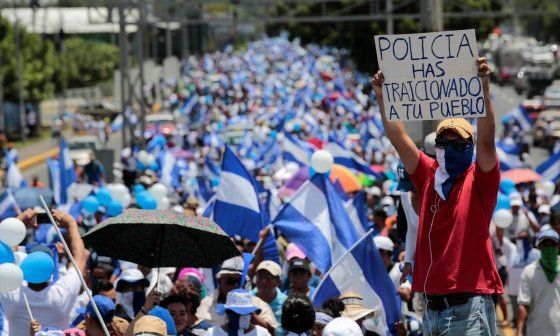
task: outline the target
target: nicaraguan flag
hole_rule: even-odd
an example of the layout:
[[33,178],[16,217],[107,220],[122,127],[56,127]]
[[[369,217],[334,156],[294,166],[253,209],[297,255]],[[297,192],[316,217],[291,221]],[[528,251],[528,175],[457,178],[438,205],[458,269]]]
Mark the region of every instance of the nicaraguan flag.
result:
[[213,211],[213,219],[230,236],[237,235],[258,242],[260,230],[264,228],[265,224],[262,219],[261,212],[261,205],[259,199],[256,185],[252,177],[228,146],[226,146],[224,152],[220,182],[216,195],[216,199]]
[[560,178],[560,150],[559,152],[554,153],[551,157],[536,168],[536,171],[542,176],[543,180],[548,180],[553,182],[557,182]]
[[365,236],[361,238],[345,255],[340,258],[318,286],[313,299],[315,306],[320,306],[326,300],[333,297],[339,297],[342,293],[352,292],[359,293],[363,298],[365,307],[381,313],[376,321],[378,330],[385,330],[381,335],[395,334],[394,323],[399,321],[401,308],[401,300],[389,276],[371,236],[371,231]]
[[24,187],[26,183],[23,177],[19,168],[7,151],[6,152],[7,171],[6,178],[6,184],[8,188],[17,189]]
[[348,213],[345,211],[343,202],[337,194],[331,182],[325,174],[315,174],[296,191],[288,203],[286,203],[272,222],[288,239],[302,249],[309,259],[315,263],[321,272],[326,272],[336,260],[342,256],[358,239],[358,234],[354,228]]
[[16,217],[17,215],[17,203],[13,195],[10,190],[6,190],[5,192],[0,195],[0,220],[1,220],[12,217]]
[[123,118],[122,114],[119,114],[113,121],[111,124],[111,131],[113,132],[117,132],[121,130],[123,126],[124,123],[123,122],[124,118]]
[[344,166],[352,170],[364,173],[364,174],[374,176],[379,179],[383,178],[380,174],[374,171],[369,167],[367,163],[358,156],[346,148],[332,137],[330,137],[329,142],[324,145],[323,149],[327,151],[332,155],[334,159],[334,163]]
[[519,105],[511,111],[508,114],[518,122],[520,126],[523,131],[527,132],[531,130],[533,125],[533,121],[529,116],[528,111],[521,105]]
[[173,154],[169,150],[165,150],[162,156],[161,165],[161,175],[160,179],[163,184],[169,187],[173,187],[177,182],[178,178],[176,175],[174,179],[173,174],[179,174],[179,170],[174,168],[176,168],[176,159]]
[[505,171],[517,168],[522,168],[526,165],[520,160],[520,153],[521,149],[519,145],[515,143],[512,139],[507,140],[499,141],[496,142],[496,150],[500,164],[500,170]]
[[77,179],[72,159],[71,159],[69,150],[66,145],[64,138],[61,138],[60,142],[59,151],[59,155],[58,162],[60,187],[59,194],[59,202],[57,202],[59,205],[68,203],[68,189],[72,183],[74,183]]
[[290,134],[285,134],[285,135],[282,147],[282,156],[285,161],[294,162],[298,163],[301,166],[309,166],[310,162],[310,158],[314,151],[311,145],[300,140],[296,138]]
[[370,229],[368,221],[367,214],[366,194],[364,190],[360,190],[359,192],[355,194],[354,198],[346,201],[345,205],[345,209],[349,215],[353,225],[357,232],[360,237],[366,234],[366,232]]

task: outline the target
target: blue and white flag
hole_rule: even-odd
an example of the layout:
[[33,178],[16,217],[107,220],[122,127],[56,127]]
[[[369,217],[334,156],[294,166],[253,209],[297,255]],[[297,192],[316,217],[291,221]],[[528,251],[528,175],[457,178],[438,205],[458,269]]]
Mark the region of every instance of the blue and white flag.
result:
[[60,178],[59,176],[60,187],[58,195],[55,192],[55,201],[58,197],[57,205],[68,204],[68,189],[72,183],[74,183],[77,179],[76,173],[74,167],[72,159],[71,159],[69,150],[66,145],[64,138],[61,138],[60,142],[58,164],[59,172]]
[[301,166],[309,166],[310,162],[310,158],[314,151],[313,147],[309,144],[303,141],[298,139],[290,134],[285,134],[283,143],[282,148],[282,156],[285,161],[298,163]]
[[6,177],[6,184],[8,188],[17,189],[25,186],[26,183],[18,166],[17,165],[8,154],[6,151],[7,172]]
[[220,182],[216,195],[216,199],[213,211],[213,219],[230,236],[238,235],[256,242],[259,238],[259,232],[264,228],[265,224],[262,219],[261,212],[261,206],[258,195],[256,184],[252,177],[228,146],[226,146],[224,152]]
[[371,230],[344,255],[340,258],[318,286],[313,299],[315,306],[319,306],[326,300],[333,297],[339,297],[342,293],[352,292],[359,293],[363,298],[365,307],[381,313],[376,320],[378,333],[382,335],[396,335],[394,324],[399,321],[401,308],[401,300],[372,239],[371,240]]
[[542,176],[543,180],[548,180],[553,182],[557,182],[560,178],[560,150],[559,152],[554,153],[551,157],[536,168],[536,171]]
[[525,164],[521,161],[520,156],[521,147],[511,139],[507,140],[499,141],[496,142],[496,150],[500,164],[500,170],[505,171],[512,169],[525,167]]
[[196,93],[192,95],[186,100],[185,100],[182,106],[179,110],[181,114],[189,116],[192,111],[197,104],[199,99],[198,93],[197,95]]
[[370,228],[367,216],[366,194],[364,190],[360,190],[359,192],[355,194],[354,198],[349,200],[345,202],[345,208],[352,222],[352,223],[358,234],[361,238]]
[[113,121],[111,124],[111,130],[113,133],[116,132],[120,131],[122,128],[124,123],[124,119],[122,115],[123,114],[119,114]]
[[519,123],[520,127],[523,131],[527,132],[531,130],[534,122],[533,121],[529,116],[528,111],[521,105],[519,105],[507,114],[509,115],[513,118]]
[[0,195],[0,221],[6,218],[15,217],[17,216],[17,212],[18,206],[14,196],[10,190],[6,190],[5,192]]
[[374,176],[379,179],[383,178],[380,174],[372,170],[367,163],[357,155],[346,148],[332,137],[330,137],[329,142],[324,145],[323,149],[327,151],[332,155],[334,159],[334,163],[341,165],[355,171],[365,173],[363,174]]
[[337,194],[331,182],[325,174],[315,174],[295,192],[288,203],[286,203],[272,222],[289,240],[297,245],[318,268],[323,273],[327,271],[335,261],[343,255],[358,239],[358,234],[354,228],[348,213],[345,211],[343,202]]
[[[169,150],[165,150],[161,156],[162,157],[161,162],[161,175],[160,179],[163,184],[169,187],[173,187],[175,183],[173,182],[178,182],[178,177],[179,171],[176,167],[176,159],[173,154]],[[174,179],[174,175],[176,175]]]

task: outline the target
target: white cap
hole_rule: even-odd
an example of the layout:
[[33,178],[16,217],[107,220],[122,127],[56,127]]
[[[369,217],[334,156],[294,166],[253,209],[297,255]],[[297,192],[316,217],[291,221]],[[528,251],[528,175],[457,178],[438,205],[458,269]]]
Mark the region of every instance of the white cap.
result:
[[523,201],[520,199],[515,198],[510,201],[510,206],[512,207],[516,206],[520,207],[523,206]]
[[381,203],[382,206],[393,206],[395,205],[394,200],[391,196],[386,196],[382,198],[380,203]]
[[333,320],[327,324],[323,332],[323,336],[362,336],[362,332],[361,329],[357,323],[351,319],[346,317],[338,317]]
[[222,263],[221,268],[221,269],[216,275],[217,278],[219,278],[223,275],[227,274],[231,274],[242,275],[244,266],[244,261],[242,257],[241,256],[237,256],[226,260]]
[[275,262],[270,260],[263,260],[258,266],[256,270],[257,272],[261,270],[265,270],[269,272],[272,276],[278,277],[280,278],[282,274],[281,266]]
[[365,188],[365,191],[370,195],[374,196],[378,196],[378,197],[382,196],[382,192],[380,188],[377,186],[371,186],[373,187],[369,187]]
[[394,248],[394,245],[391,239],[387,237],[383,236],[378,236],[374,237],[374,242],[377,248],[380,249],[390,251],[392,252]]
[[552,214],[551,213],[551,208],[549,204],[543,204],[538,207],[538,213],[542,213],[548,215]]
[[435,157],[436,155],[435,150],[435,146],[436,132],[432,132],[425,137],[424,142],[424,152],[426,155]]

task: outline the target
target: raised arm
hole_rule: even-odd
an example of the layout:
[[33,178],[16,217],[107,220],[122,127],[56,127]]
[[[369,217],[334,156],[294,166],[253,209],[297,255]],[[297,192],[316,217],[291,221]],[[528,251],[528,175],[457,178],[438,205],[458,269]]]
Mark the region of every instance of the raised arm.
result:
[[489,86],[489,78],[490,72],[486,58],[477,58],[478,70],[478,75],[481,79],[486,109],[486,117],[478,118],[477,123],[477,142],[476,147],[477,154],[476,156],[478,164],[484,173],[491,170],[496,163],[497,159],[495,144],[495,117],[490,97]]
[[372,85],[378,101],[382,118],[382,122],[387,136],[397,151],[404,165],[405,171],[409,174],[413,174],[417,168],[419,157],[419,151],[412,140],[408,135],[402,121],[389,121],[386,117],[383,97],[382,92],[382,87],[384,80],[383,72],[379,71],[375,75],[373,79]]
[[61,227],[68,229],[68,242],[69,248],[76,262],[79,271],[83,273],[85,272],[86,265],[89,254],[85,247],[79,232],[77,223],[72,216],[65,212],[57,209],[54,209],[52,212],[54,219],[59,223]]

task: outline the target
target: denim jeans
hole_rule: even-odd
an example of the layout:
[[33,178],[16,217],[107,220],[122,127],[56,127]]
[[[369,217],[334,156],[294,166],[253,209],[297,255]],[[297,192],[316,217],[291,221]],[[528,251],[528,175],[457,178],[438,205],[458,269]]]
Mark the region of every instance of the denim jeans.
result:
[[423,334],[428,336],[432,335],[443,336],[467,335],[488,336],[492,336],[496,335],[496,326],[495,307],[491,295],[480,295],[470,298],[466,304],[449,307],[449,308],[439,311],[431,310],[426,308],[423,320]]

